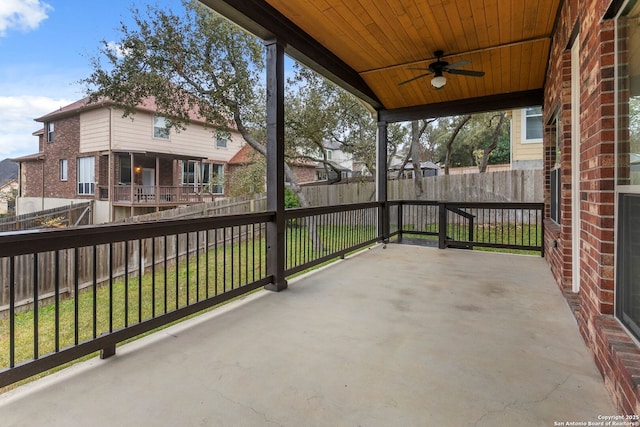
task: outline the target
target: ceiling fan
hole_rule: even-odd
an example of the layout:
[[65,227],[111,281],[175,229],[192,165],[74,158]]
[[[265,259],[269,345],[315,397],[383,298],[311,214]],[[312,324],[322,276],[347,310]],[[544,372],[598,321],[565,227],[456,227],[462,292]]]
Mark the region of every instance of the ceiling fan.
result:
[[470,64],[470,61],[464,60],[449,64],[451,63],[440,60],[444,53],[442,50],[434,51],[434,54],[438,60],[428,65],[428,68],[409,68],[410,70],[429,71],[399,83],[398,87],[413,81],[433,74],[434,76],[431,81],[431,84],[437,89],[442,89],[445,85],[447,80],[443,73],[446,72],[451,74],[455,74],[476,77],[481,77],[485,75],[484,71],[480,71],[459,69],[461,67]]

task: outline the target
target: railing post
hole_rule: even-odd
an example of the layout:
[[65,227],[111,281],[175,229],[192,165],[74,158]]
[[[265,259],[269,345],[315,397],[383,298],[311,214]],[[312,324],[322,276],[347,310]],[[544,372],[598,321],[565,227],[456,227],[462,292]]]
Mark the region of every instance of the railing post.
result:
[[398,208],[397,214],[398,216],[397,220],[398,236],[398,243],[401,243],[403,238],[403,208],[404,202],[400,201],[397,206]]
[[266,155],[267,165],[267,210],[275,212],[275,219],[267,223],[267,274],[272,276],[272,282],[264,287],[268,290],[279,291],[287,289],[287,282],[285,278],[285,200],[284,183],[285,179],[284,164],[285,159],[284,152],[284,46],[276,40],[265,41],[266,51],[267,130],[267,151]]
[[469,218],[469,230],[468,235],[469,245],[469,249],[473,249],[474,237],[474,218],[473,216]]
[[439,210],[439,241],[438,245],[439,249],[446,249],[447,229],[447,211],[445,202],[438,202]]
[[545,220],[544,216],[545,210],[545,206],[544,201],[536,214],[536,218],[540,214],[541,226],[541,240],[540,238],[541,244],[541,257],[545,258]]

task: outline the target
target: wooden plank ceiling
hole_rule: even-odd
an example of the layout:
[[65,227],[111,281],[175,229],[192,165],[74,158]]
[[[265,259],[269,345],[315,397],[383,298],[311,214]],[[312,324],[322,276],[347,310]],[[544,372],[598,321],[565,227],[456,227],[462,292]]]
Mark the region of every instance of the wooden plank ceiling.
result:
[[[278,27],[292,26],[294,32],[301,31],[344,63],[346,67],[358,75],[381,105],[373,105],[378,109],[389,110],[476,99],[540,90],[543,86],[548,61],[551,39],[560,0],[282,0],[250,1],[251,5],[239,12],[237,7],[242,1],[200,0],[262,37],[278,33]],[[422,73],[409,68],[426,67],[435,60],[434,53],[437,49],[444,51],[444,60],[450,63],[458,61],[471,61],[463,69],[480,70],[486,72],[482,78],[444,73],[448,84],[438,91],[430,85],[431,75],[400,86],[399,83]],[[271,29],[268,22],[262,22],[259,30],[236,16],[251,14],[256,6],[272,14],[283,16]],[[310,52],[304,52],[305,46],[295,46],[291,46],[295,59],[306,58]],[[307,65],[322,72],[323,68],[313,61],[307,61]]]

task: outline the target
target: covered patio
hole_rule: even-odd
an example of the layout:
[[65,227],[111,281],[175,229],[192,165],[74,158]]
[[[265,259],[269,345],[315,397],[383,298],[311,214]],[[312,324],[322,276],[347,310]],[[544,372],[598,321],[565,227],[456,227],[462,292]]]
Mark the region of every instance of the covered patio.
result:
[[540,257],[412,246],[381,244],[290,281],[288,289],[278,294],[261,290],[211,312],[120,347],[116,356],[103,360],[95,358],[0,395],[2,425],[94,426],[257,425],[403,425],[480,426],[511,425],[561,425],[553,422],[596,422],[617,413],[578,330],[574,317],[553,280],[546,262]]

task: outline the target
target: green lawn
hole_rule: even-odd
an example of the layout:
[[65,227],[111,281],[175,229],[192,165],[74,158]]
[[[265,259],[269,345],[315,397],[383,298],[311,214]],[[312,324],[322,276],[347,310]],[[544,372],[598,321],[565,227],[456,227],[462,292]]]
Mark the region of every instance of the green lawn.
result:
[[[481,225],[474,227],[474,242],[500,244],[534,246],[541,245],[543,237],[540,228],[534,226],[518,224],[508,224],[506,223],[495,226]],[[409,225],[405,225],[403,235],[415,239],[421,239],[438,241],[438,236],[433,236],[413,234],[412,231],[434,231],[433,224],[427,224],[418,230]],[[468,241],[468,227],[455,224],[448,224],[447,232],[447,236],[455,240]],[[476,246],[474,250],[511,253],[539,255],[539,251],[534,251],[514,249],[493,248]]]

